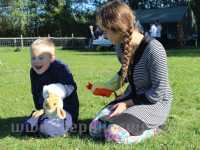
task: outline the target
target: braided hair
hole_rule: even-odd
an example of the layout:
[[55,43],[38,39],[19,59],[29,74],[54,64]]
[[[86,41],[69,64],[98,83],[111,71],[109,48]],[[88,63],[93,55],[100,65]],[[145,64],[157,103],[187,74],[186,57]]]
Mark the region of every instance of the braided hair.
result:
[[130,27],[125,34],[124,37],[123,46],[124,44],[123,50],[122,61],[122,65],[121,69],[122,69],[121,77],[120,86],[122,87],[126,78],[128,73],[128,69],[131,59],[131,58],[133,54],[133,48],[131,44],[133,29],[133,27]]
[[135,17],[134,13],[128,5],[118,0],[115,0],[107,2],[103,7],[102,7],[97,11],[96,20],[97,18],[97,23],[101,28],[102,29],[106,29],[110,30],[114,33],[122,35],[122,44],[124,45],[123,49],[122,64],[121,70],[122,69],[120,84],[121,86],[122,87],[125,81],[126,77],[128,73],[128,67],[130,63],[130,61],[135,52],[136,47],[135,49],[131,44],[132,38],[132,34],[135,28],[134,25],[136,21],[135,22]]

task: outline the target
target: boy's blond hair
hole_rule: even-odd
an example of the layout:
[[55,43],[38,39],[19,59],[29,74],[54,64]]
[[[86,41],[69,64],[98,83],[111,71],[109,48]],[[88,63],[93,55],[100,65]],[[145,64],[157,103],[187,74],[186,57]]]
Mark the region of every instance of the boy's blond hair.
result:
[[40,38],[34,41],[31,46],[30,49],[31,53],[33,51],[37,51],[39,53],[48,53],[53,57],[55,57],[55,46],[53,42],[50,38],[46,37],[42,38]]

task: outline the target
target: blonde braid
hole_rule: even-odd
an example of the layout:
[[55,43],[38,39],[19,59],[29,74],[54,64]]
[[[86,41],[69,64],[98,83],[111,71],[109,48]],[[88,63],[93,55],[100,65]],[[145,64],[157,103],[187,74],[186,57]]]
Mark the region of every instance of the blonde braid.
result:
[[133,29],[133,27],[130,27],[128,31],[125,33],[124,38],[124,48],[122,60],[122,72],[120,86],[122,87],[124,83],[128,73],[128,69],[130,62],[131,58],[134,54],[135,50],[131,44]]
[[119,0],[112,0],[114,1],[109,1],[97,11],[97,17],[96,15],[97,23],[100,27],[106,31],[106,30],[111,31],[117,35],[124,36],[123,38],[123,42],[124,48],[122,59],[122,69],[120,81],[120,85],[121,87],[123,86],[128,73],[128,69],[130,62],[131,59],[135,52],[136,48],[131,42],[132,40],[132,34],[135,29],[135,16],[133,12],[129,6],[125,3]]

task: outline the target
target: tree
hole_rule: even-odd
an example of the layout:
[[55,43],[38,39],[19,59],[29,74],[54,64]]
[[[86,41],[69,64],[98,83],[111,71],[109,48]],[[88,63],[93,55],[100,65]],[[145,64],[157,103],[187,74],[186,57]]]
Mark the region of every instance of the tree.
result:
[[66,26],[73,22],[74,20],[72,14],[71,5],[71,1],[69,0],[45,0],[45,3],[43,4],[43,8],[40,13],[40,17],[42,21],[43,29],[46,28],[46,32],[52,34],[56,36],[62,36],[64,35],[66,30]]
[[17,0],[12,2],[11,13],[10,22],[11,20],[14,29],[18,30],[20,34],[24,34],[24,36],[27,32],[26,31],[27,28],[26,28],[29,22],[28,23],[29,19],[29,15],[28,6],[27,8],[28,1],[24,0]]
[[198,35],[198,39],[200,39],[200,1],[198,0],[191,0],[190,3],[190,5],[194,13],[195,18],[196,22]]
[[73,14],[76,21],[82,23],[94,23],[95,21],[95,12],[97,8],[98,7],[100,6],[107,1],[109,0],[73,0],[72,3]]
[[180,6],[187,5],[187,0],[128,0],[129,5],[134,9],[143,8],[141,9],[146,9],[161,8],[166,8]]
[[10,1],[6,0],[8,1],[4,0],[1,0],[0,3],[0,32],[1,36],[6,36],[10,33],[12,33],[12,29],[13,29],[11,20],[10,19],[11,15],[9,14],[11,14],[10,9]]
[[39,30],[41,19],[39,15],[40,13],[41,7],[42,9],[42,4],[43,4],[41,0],[30,0],[32,1],[28,1],[27,8],[28,6],[29,18],[27,28],[27,33],[28,31],[29,35],[34,36],[39,36]]

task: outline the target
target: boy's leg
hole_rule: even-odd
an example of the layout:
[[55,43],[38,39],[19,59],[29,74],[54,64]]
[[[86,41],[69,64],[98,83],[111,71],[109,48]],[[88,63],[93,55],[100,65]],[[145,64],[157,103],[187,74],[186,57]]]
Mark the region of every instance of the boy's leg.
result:
[[22,123],[23,125],[22,135],[30,135],[34,134],[38,132],[38,118],[36,118],[32,117],[32,115],[34,111],[33,111],[29,117],[27,117],[27,119]]
[[49,117],[44,116],[43,118],[40,118],[39,123],[39,130],[41,135],[45,137],[50,137],[61,136],[65,136],[69,131],[72,127],[72,119],[71,115],[67,112],[66,113],[66,118],[62,119],[57,119]]

